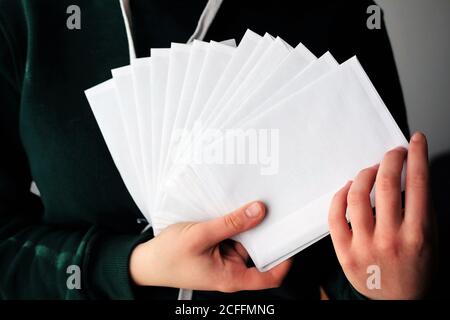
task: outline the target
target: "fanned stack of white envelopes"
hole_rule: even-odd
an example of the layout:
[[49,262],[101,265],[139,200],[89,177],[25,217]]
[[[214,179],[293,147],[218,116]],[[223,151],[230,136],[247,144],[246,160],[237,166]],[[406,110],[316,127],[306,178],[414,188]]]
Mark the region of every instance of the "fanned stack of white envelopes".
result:
[[328,52],[318,59],[300,43],[294,48],[282,40],[267,34],[261,37],[248,29],[237,47],[233,41],[217,42],[194,41],[190,44],[173,43],[169,49],[151,49],[150,57],[133,60],[131,65],[112,70],[112,79],[87,90],[86,95],[112,157],[130,194],[157,234],[167,226],[182,221],[198,221],[214,218],[255,200],[264,201],[268,208],[267,216],[261,225],[236,237],[244,245],[258,269],[267,270],[322,238],[328,234],[327,216],[331,198],[336,191],[362,169],[379,163],[386,151],[398,146],[408,147],[407,142],[355,56],[340,66]]

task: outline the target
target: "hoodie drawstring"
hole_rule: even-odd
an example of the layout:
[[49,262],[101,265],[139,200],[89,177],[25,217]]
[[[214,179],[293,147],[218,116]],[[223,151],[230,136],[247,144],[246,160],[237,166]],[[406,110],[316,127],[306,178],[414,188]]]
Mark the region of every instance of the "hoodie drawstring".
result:
[[124,22],[126,30],[126,32],[128,43],[129,52],[130,64],[133,59],[136,59],[136,56],[134,43],[132,35],[132,22],[130,6],[130,0],[120,0],[120,5]]
[[195,39],[199,40],[203,40],[207,32],[217,13],[223,1],[224,0],[209,0],[202,13],[200,17],[196,28],[194,32],[188,41],[188,43],[192,42]]
[[[198,21],[196,28],[191,36],[187,42],[188,43],[192,42],[195,39],[199,40],[203,40],[220,7],[223,1],[224,0],[208,0],[208,1]],[[136,58],[135,48],[133,39],[132,34],[132,22],[130,6],[130,0],[119,0],[126,31],[127,38],[128,42],[129,52],[130,61]]]

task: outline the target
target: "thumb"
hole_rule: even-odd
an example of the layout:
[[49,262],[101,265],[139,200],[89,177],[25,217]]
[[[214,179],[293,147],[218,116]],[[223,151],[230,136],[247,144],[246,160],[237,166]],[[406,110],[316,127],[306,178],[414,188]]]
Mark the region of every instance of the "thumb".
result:
[[263,219],[265,215],[265,207],[263,203],[259,202],[252,202],[224,216],[220,217],[204,222],[198,224],[198,227],[202,229],[203,243],[207,245],[214,245],[220,242],[252,228],[259,224]]

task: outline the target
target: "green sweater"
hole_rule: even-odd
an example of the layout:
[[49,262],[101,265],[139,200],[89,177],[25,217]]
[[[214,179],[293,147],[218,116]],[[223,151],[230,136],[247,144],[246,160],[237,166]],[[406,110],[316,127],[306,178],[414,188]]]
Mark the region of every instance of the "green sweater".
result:
[[[0,138],[2,151],[0,158],[0,297],[4,299],[26,298],[75,299],[127,299],[163,295],[163,288],[133,288],[128,268],[130,254],[135,245],[152,238],[152,231],[140,234],[145,225],[139,222],[143,217],[129,195],[112,160],[83,92],[110,77],[110,69],[129,64],[127,37],[118,0],[0,0]],[[388,40],[385,31],[376,31],[363,41],[365,31],[346,32],[359,22],[355,9],[362,15],[369,1],[346,1],[339,5],[323,0],[320,8],[305,0],[304,13],[299,13],[280,3],[254,11],[256,4],[250,1],[237,8],[237,1],[225,1],[207,36],[208,39],[222,40],[234,37],[239,39],[248,27],[260,33],[267,31],[284,37],[293,43],[302,40],[318,55],[329,49],[341,60],[356,52],[364,65],[368,68],[388,105],[396,105],[392,112],[403,129],[407,131],[403,102]],[[185,42],[193,31],[206,1],[180,1],[171,5],[166,1],[131,0],[137,56],[146,54],[151,46],[166,46],[172,41]],[[328,288],[332,297],[351,298],[355,295],[339,268],[328,238],[300,255],[282,288],[254,293],[262,297],[316,297],[319,284]],[[67,7],[75,3],[81,7],[81,30],[70,30],[66,27]],[[80,267],[81,289],[66,286],[74,265]],[[30,183],[36,181],[40,197],[30,192]],[[378,72],[380,58],[388,72]],[[336,14],[344,14],[343,20],[331,19]],[[345,20],[345,14],[357,18]]]

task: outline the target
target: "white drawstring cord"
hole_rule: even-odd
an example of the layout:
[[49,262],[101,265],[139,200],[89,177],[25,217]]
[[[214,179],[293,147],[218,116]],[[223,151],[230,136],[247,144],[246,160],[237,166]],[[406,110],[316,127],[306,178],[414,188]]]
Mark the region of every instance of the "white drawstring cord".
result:
[[[208,0],[208,1],[200,17],[195,30],[189,39],[188,43],[192,42],[194,39],[203,40],[221,5],[224,0]],[[129,52],[130,61],[136,58],[134,42],[132,35],[132,23],[130,7],[130,0],[119,0],[126,31],[127,38],[128,42]]]
[[130,64],[132,60],[136,58],[135,48],[131,30],[132,26],[132,21],[131,16],[130,5],[129,0],[119,0],[123,18],[126,30],[126,32],[128,43],[129,52]]
[[217,13],[223,1],[224,0],[209,0],[202,13],[199,20],[196,28],[194,32],[188,41],[188,43],[192,42],[194,39],[203,40],[207,32]]

